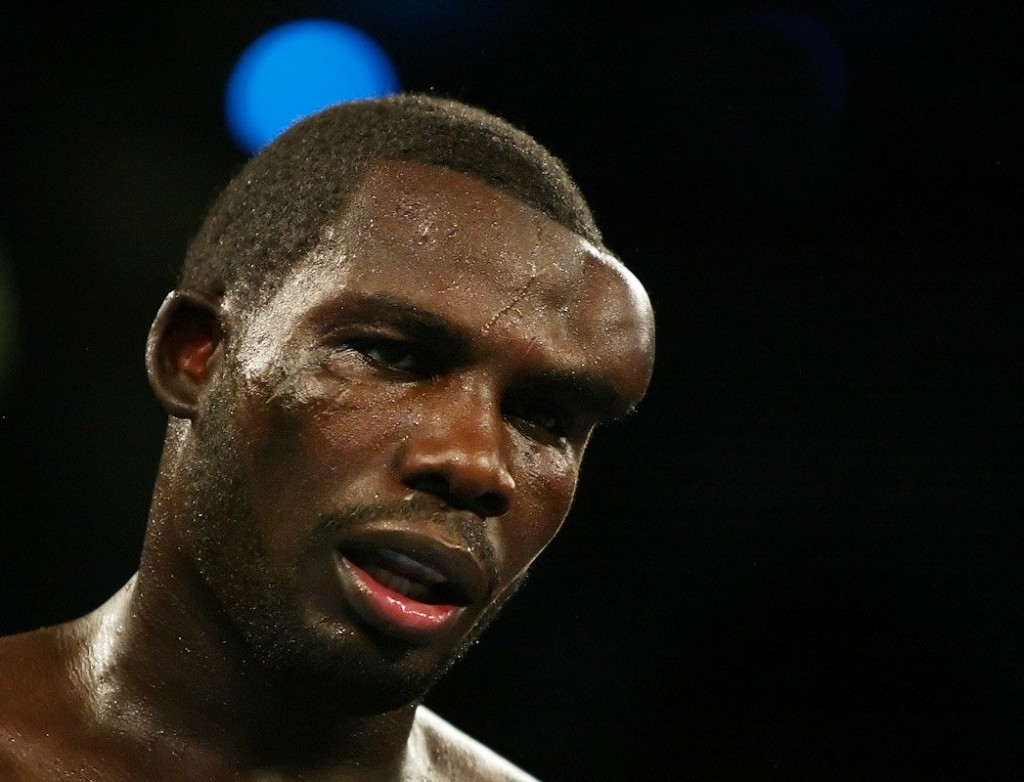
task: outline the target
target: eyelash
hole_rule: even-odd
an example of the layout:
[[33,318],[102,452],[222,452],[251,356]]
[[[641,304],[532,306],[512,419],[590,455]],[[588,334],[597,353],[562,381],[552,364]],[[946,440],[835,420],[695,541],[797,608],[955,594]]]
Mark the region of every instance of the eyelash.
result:
[[532,434],[536,431],[543,432],[546,436],[559,440],[569,439],[574,434],[577,423],[573,415],[556,404],[545,402],[539,402],[533,403],[524,401],[507,405],[505,412],[506,417],[514,418],[530,430],[527,434]]
[[[380,369],[413,379],[430,378],[442,372],[441,362],[415,343],[408,340],[374,336],[348,339],[343,344],[344,348],[359,354],[364,361]],[[571,413],[556,403],[518,399],[504,406],[502,412],[507,419],[512,419],[515,426],[526,434],[537,439],[562,441],[572,437],[577,427],[577,421]]]
[[345,346],[358,353],[368,362],[380,368],[414,377],[428,377],[434,374],[434,368],[426,353],[415,344],[406,340],[381,337],[368,337],[349,340]]

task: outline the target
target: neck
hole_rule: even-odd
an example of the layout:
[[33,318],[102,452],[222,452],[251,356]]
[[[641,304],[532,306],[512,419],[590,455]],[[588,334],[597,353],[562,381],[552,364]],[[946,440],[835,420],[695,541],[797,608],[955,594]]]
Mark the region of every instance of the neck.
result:
[[[361,714],[342,687],[306,676],[270,671],[255,659],[238,630],[226,619],[204,581],[174,539],[152,540],[161,536],[173,538],[173,526],[152,518],[140,572],[117,594],[80,624],[84,631],[84,688],[99,722],[144,744],[169,744],[180,753],[206,757],[221,767],[291,770],[310,774],[316,769],[351,769],[379,777],[395,777],[405,762],[416,704],[377,714]],[[159,479],[154,508],[176,506],[161,495],[162,483]]]
[[344,767],[395,773],[404,763],[415,711],[415,704],[382,714],[358,715],[345,708],[343,694],[299,683],[286,688],[240,650],[236,641],[197,623],[197,611],[176,601],[168,589],[152,594],[138,575],[85,621],[84,688],[99,723],[144,745],[164,744],[180,753],[206,758],[219,767],[304,770]]

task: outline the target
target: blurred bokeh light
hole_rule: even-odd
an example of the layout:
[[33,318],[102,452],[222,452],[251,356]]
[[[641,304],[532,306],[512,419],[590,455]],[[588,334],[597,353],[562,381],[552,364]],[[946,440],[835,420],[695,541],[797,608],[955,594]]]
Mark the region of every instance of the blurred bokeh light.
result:
[[355,27],[332,20],[306,19],[280,25],[263,34],[242,53],[229,79],[225,104],[228,126],[236,142],[247,152],[255,152],[295,121],[333,103],[391,94],[399,88],[398,76],[387,54],[370,36]]

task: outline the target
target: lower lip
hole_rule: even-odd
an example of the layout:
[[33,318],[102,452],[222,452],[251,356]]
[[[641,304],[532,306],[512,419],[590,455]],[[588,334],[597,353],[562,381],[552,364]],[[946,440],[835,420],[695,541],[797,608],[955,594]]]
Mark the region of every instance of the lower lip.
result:
[[376,629],[388,635],[410,642],[426,642],[446,628],[459,610],[459,606],[447,604],[431,604],[423,603],[390,589],[374,579],[371,575],[339,554],[340,567],[344,589],[350,604],[360,617]]

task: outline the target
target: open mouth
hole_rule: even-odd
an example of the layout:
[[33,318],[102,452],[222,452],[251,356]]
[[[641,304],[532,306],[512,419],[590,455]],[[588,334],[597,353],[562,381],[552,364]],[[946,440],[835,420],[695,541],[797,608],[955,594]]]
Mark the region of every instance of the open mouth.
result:
[[357,568],[364,572],[380,585],[398,594],[418,603],[434,605],[466,606],[470,601],[466,589],[451,580],[441,571],[430,565],[397,551],[389,549],[343,551],[342,555]]
[[477,560],[468,550],[425,535],[403,531],[362,533],[358,538],[345,541],[335,549],[341,588],[348,605],[366,625],[390,637],[418,645],[425,644],[449,631],[466,609],[486,598],[487,576]]

